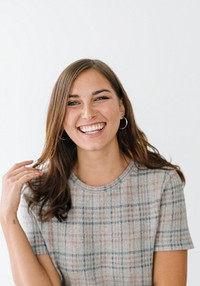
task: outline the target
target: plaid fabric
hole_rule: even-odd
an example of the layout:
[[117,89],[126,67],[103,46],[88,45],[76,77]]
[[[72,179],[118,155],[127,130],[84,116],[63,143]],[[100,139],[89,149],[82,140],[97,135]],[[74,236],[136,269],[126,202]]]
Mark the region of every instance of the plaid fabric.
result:
[[21,222],[35,254],[49,254],[63,279],[63,285],[113,286],[112,285],[148,286],[152,285],[153,251],[188,249],[193,247],[188,228],[183,190],[183,186],[179,177],[175,171],[157,170],[151,170],[144,167],[139,167],[132,161],[120,177],[110,184],[100,187],[90,187],[81,182],[73,173],[70,178],[70,182],[73,205],[66,222],[59,223],[55,218],[48,222],[43,223],[39,221],[36,209],[28,215],[26,202],[22,200]]

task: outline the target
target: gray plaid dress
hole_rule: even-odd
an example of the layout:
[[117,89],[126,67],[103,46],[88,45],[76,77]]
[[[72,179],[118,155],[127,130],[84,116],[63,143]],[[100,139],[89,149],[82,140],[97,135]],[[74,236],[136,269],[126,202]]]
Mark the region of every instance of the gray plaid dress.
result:
[[67,221],[61,223],[54,218],[47,222],[41,222],[38,217],[36,208],[28,214],[26,201],[22,198],[21,207],[21,222],[24,230],[36,255],[49,254],[62,279],[64,285],[110,286],[114,285],[123,286],[152,286],[153,255],[155,251],[189,249],[193,247],[188,228],[184,196],[182,183],[176,171],[172,170],[153,170],[136,164],[132,161],[121,176],[108,185],[97,187],[92,187],[83,183],[72,173],[69,180],[70,184],[73,206],[69,213]]

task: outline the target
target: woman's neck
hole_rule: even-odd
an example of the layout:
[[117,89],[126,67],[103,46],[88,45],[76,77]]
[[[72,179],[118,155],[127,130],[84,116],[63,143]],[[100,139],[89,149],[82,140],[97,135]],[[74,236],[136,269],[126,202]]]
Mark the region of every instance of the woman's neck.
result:
[[115,147],[114,150],[95,151],[86,151],[80,150],[78,151],[77,162],[74,169],[74,172],[79,179],[83,182],[91,186],[99,186],[104,185],[110,183],[120,176],[125,169],[128,165],[131,160],[120,153],[119,147],[116,151]]

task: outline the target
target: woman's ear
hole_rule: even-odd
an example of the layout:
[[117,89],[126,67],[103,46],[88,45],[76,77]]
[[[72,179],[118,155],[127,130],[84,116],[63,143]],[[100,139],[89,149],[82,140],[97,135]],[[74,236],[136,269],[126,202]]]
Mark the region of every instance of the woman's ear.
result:
[[121,116],[123,118],[125,114],[125,109],[123,101],[123,99],[120,99],[119,104]]

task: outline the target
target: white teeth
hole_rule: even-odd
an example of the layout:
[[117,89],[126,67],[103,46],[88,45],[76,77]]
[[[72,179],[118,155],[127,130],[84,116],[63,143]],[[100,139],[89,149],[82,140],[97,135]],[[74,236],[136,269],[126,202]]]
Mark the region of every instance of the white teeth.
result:
[[105,125],[105,123],[100,123],[96,124],[87,126],[83,126],[79,127],[80,130],[85,133],[93,133],[97,132],[102,129],[103,129],[103,128]]

